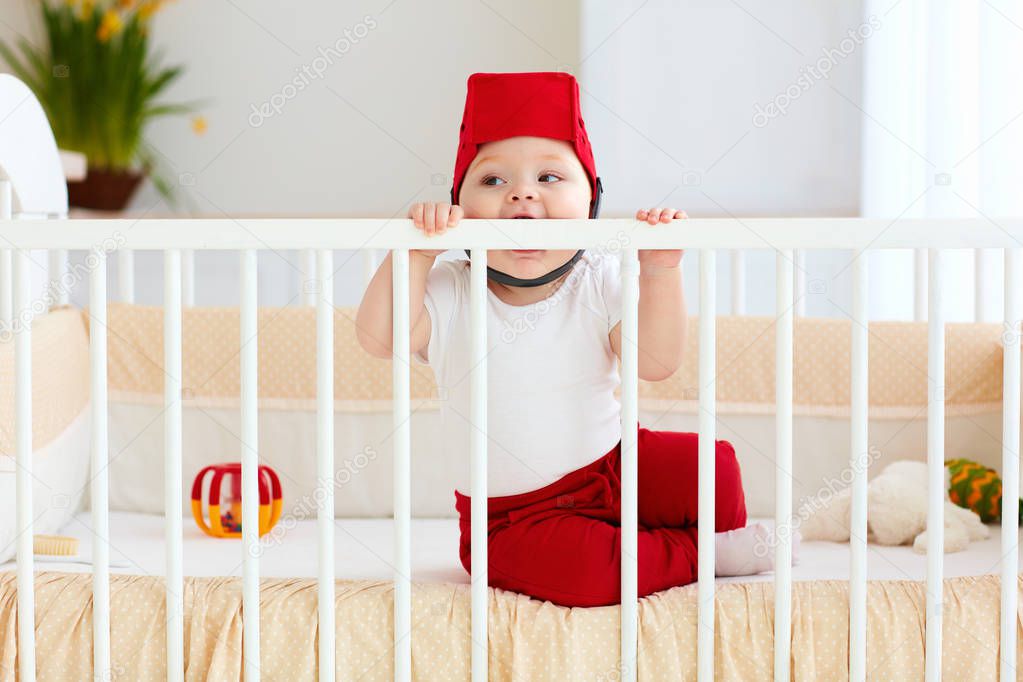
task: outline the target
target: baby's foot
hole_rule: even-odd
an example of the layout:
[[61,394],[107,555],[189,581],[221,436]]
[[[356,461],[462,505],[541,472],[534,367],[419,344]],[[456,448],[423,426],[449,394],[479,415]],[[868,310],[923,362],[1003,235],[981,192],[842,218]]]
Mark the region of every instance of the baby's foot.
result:
[[[769,529],[763,524],[758,522],[745,527],[715,534],[715,576],[736,576],[757,574],[774,569],[775,540]],[[793,564],[798,564],[798,549],[801,535],[794,531],[792,539],[792,554]]]

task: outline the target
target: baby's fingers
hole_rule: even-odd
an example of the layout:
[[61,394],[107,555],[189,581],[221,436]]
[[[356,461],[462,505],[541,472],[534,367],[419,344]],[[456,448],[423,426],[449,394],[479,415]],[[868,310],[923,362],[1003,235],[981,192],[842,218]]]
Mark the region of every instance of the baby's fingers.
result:
[[413,220],[414,226],[418,229],[423,229],[424,204],[420,203],[415,203],[410,209],[409,217]]
[[460,221],[464,216],[464,210],[459,205],[451,206],[451,210],[448,218],[447,227],[454,227],[458,225]]
[[443,234],[450,225],[453,207],[445,203],[441,203],[436,206],[435,225],[435,234]]
[[424,208],[424,224],[423,228],[428,237],[433,234],[435,230],[437,206],[432,203],[427,203]]

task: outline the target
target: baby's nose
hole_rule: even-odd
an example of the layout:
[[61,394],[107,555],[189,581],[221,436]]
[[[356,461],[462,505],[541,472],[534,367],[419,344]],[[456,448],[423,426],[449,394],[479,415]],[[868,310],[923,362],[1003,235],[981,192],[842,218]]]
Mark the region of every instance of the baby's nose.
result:
[[536,194],[531,191],[524,191],[522,192],[516,192],[512,194],[512,200],[517,201],[521,199],[525,199],[532,200],[536,199]]

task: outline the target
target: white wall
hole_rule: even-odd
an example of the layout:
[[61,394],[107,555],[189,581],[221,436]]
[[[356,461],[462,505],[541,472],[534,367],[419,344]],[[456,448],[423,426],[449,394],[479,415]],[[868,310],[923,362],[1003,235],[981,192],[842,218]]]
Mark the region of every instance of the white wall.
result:
[[[583,3],[583,55],[584,109],[595,146],[598,171],[603,177],[609,211],[629,213],[642,206],[669,205],[685,208],[690,215],[703,217],[808,216],[855,216],[859,207],[861,60],[860,44],[845,56],[832,51],[830,77],[817,79],[804,73],[830,50],[840,50],[843,38],[862,23],[862,2],[843,0],[741,0],[737,2],[694,0],[678,3],[667,0],[631,0],[610,13],[603,3]],[[850,259],[849,253],[810,253],[807,277],[823,285],[822,292],[807,297],[809,314],[840,315],[835,303],[847,309],[850,296],[846,273],[832,279]],[[774,254],[766,251],[747,254],[749,312],[769,315],[774,309]],[[768,120],[754,115],[804,76],[809,84],[787,106],[787,113]],[[720,254],[719,311],[728,312],[730,299],[728,254]],[[697,310],[698,258],[687,254],[686,281],[692,310]]]
[[[177,0],[159,14],[152,33],[170,62],[187,64],[187,74],[170,94],[172,99],[203,99],[210,130],[196,137],[183,117],[155,123],[149,136],[196,212],[225,216],[260,213],[403,217],[411,201],[447,198],[467,75],[473,71],[570,70],[582,80],[584,111],[606,193],[604,216],[628,215],[640,206],[671,203],[696,216],[855,215],[859,198],[860,67],[858,51],[837,62],[829,80],[816,82],[781,115],[760,128],[752,122],[757,104],[766,105],[860,21],[861,2],[804,0],[719,2],[714,0],[552,3],[436,2],[304,2],[300,12],[264,0],[242,3]],[[198,303],[231,303],[236,300],[237,258],[232,254],[204,253],[197,262]],[[299,294],[300,262],[295,254],[261,253],[261,303],[284,304]],[[773,275],[773,255],[751,254],[751,312],[767,312],[774,307],[771,288],[753,284]],[[161,266],[158,255],[142,253],[136,275],[140,302],[160,301]],[[338,254],[338,301],[356,304],[362,280],[361,259]],[[30,31],[30,0],[0,9],[0,38]],[[810,258],[811,276],[826,279],[847,260],[842,254]],[[357,37],[333,64],[315,62],[319,49],[346,37]],[[166,209],[148,186],[137,196],[133,209],[159,213]],[[299,92],[285,92],[285,86],[306,67],[326,69]],[[280,112],[256,122],[252,111],[275,96],[284,101]],[[809,304],[810,313],[834,314],[832,305],[820,296]],[[695,311],[696,269],[689,267],[689,291]],[[721,302],[727,305],[727,261],[723,260]],[[840,283],[827,293],[844,296]]]
[[[163,119],[152,126],[149,136],[173,178],[182,178],[181,190],[197,212],[210,215],[272,214],[403,217],[412,201],[447,198],[467,78],[474,71],[556,70],[559,64],[573,62],[578,52],[578,9],[575,2],[546,3],[535,0],[514,3],[444,1],[423,3],[395,0],[344,2],[305,0],[299,9],[264,0],[237,2],[179,0],[166,6],[155,20],[153,35],[169,62],[186,64],[186,74],[168,95],[169,100],[206,100],[201,110],[210,124],[205,136],[195,136],[185,118]],[[237,257],[233,254],[203,253],[197,259],[198,303],[237,302]],[[260,302],[283,305],[300,293],[297,254],[264,252],[260,256]],[[19,0],[0,7],[0,38],[6,41],[21,33],[38,42],[42,32],[33,19],[36,0]],[[139,302],[160,302],[161,261],[157,254],[139,253],[136,275]],[[362,283],[361,258],[354,257],[338,273],[338,303],[356,304]],[[157,213],[167,211],[151,187],[144,188],[130,208]],[[279,112],[261,121],[251,112],[276,96],[284,100]],[[326,62],[319,52],[340,42],[343,55]],[[298,76],[309,86],[293,92],[284,88]],[[321,69],[321,76],[303,76],[303,69]],[[338,253],[336,263],[345,263],[349,254]],[[111,293],[117,272],[112,263]]]

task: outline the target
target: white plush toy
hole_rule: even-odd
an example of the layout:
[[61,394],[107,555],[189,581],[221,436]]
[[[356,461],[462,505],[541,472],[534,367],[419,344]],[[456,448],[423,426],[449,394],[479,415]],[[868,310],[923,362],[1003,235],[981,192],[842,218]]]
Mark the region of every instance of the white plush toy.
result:
[[[867,541],[883,545],[903,545],[912,542],[914,551],[925,554],[927,547],[926,531],[928,506],[927,491],[927,467],[925,462],[907,461],[892,462],[875,478],[868,483],[867,502]],[[850,541],[851,488],[846,488],[830,496],[820,495],[804,504],[796,515],[800,522],[799,530],[804,540]],[[946,468],[944,522],[945,530],[945,553],[957,552],[966,548],[971,541],[988,538],[989,530],[976,513],[952,503],[948,497],[948,473]]]

